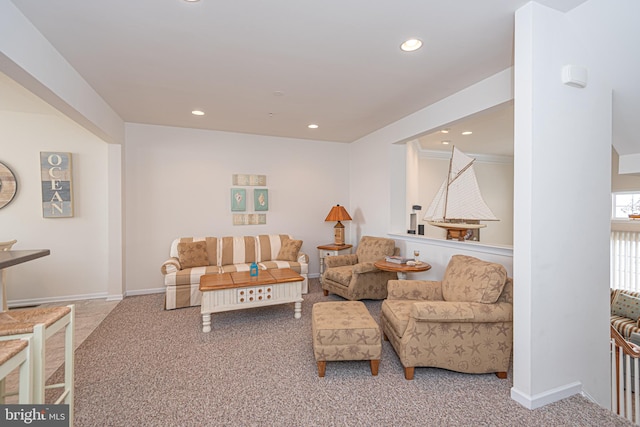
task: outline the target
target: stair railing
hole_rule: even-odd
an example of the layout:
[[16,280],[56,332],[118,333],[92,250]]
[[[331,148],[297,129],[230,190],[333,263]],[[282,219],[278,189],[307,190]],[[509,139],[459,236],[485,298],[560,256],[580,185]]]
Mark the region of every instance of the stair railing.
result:
[[611,409],[619,415],[639,425],[640,417],[640,393],[638,393],[640,385],[640,347],[625,340],[613,326],[610,326],[611,344]]

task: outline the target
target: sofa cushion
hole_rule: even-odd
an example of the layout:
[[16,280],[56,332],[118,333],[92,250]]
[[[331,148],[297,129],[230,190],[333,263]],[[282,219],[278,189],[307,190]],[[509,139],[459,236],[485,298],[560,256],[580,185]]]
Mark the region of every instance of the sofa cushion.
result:
[[401,338],[404,334],[407,327],[411,312],[415,302],[415,300],[391,300],[387,299],[382,302],[381,313],[382,317],[387,320],[389,325],[397,336]]
[[168,287],[172,286],[191,285],[189,284],[199,285],[200,277],[205,274],[216,274],[220,272],[218,266],[204,266],[202,267],[196,267],[184,269],[165,275],[165,285]]
[[330,280],[337,283],[341,284],[344,286],[349,286],[353,273],[353,266],[349,265],[345,266],[340,266],[326,269],[323,275],[323,280]]
[[297,261],[298,255],[303,243],[301,240],[288,239],[283,242],[277,255],[276,260],[289,261]]
[[633,296],[623,292],[619,292],[616,296],[611,306],[611,314],[619,316],[624,317],[637,321],[640,316],[640,298]]
[[[467,321],[471,321],[475,320],[474,312],[471,306],[472,303],[464,302],[430,301],[422,301],[418,302],[414,302],[411,312],[411,317],[424,321],[434,321],[440,323],[444,322]],[[482,306],[492,308],[494,306]]]
[[208,266],[209,264],[209,259],[207,249],[207,245],[205,241],[198,241],[194,242],[182,242],[177,245],[178,257],[182,269],[195,267]]
[[236,264],[252,263],[252,262],[256,261],[256,239],[252,236],[244,236],[240,237],[221,237],[220,253],[220,266],[226,266]]
[[284,234],[274,234],[270,235],[257,235],[257,262],[276,260],[280,250],[285,241],[286,241],[292,238],[288,235]]
[[505,267],[499,264],[487,262],[473,257],[462,255],[453,255],[446,269],[442,283],[442,287],[443,297],[445,301],[451,301],[474,302],[491,304],[496,302],[503,290],[507,279],[507,273]]
[[267,261],[258,263],[259,268],[263,270],[280,269],[289,268],[296,272],[300,274],[308,274],[308,264],[306,263],[303,264],[299,262],[295,261],[283,261],[275,260],[273,261]]
[[613,327],[626,339],[631,335],[629,334],[636,332],[640,332],[640,328],[638,326],[638,322],[626,317],[623,317],[615,315],[611,315],[610,320]]
[[237,272],[250,271],[251,265],[253,263],[240,263],[236,264],[232,264],[224,265],[220,266],[220,273],[228,273]]

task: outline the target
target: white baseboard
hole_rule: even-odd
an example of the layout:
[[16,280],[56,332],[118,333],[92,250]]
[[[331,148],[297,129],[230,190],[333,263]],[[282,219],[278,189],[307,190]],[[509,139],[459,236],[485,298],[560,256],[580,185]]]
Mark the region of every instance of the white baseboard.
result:
[[[584,391],[582,391],[582,395],[589,400],[594,403],[599,404],[596,400],[587,393]],[[610,409],[608,406],[607,409]]]
[[166,289],[167,288],[164,287],[160,288],[153,288],[138,290],[130,290],[126,291],[125,296],[130,296],[143,295],[161,293],[165,293]]
[[83,294],[62,296],[58,297],[49,297],[28,299],[24,299],[14,300],[8,301],[8,306],[12,308],[30,306],[34,306],[43,304],[48,303],[56,303],[74,301],[82,300],[99,299],[104,299],[110,296],[106,293]]
[[31,306],[35,306],[47,303],[59,303],[73,301],[97,299],[104,299],[107,301],[121,301],[126,296],[144,295],[148,294],[163,293],[165,292],[165,287],[160,288],[155,288],[140,290],[126,291],[125,294],[115,294],[101,293],[87,294],[69,295],[57,297],[50,297],[14,300],[8,301],[8,306],[11,308],[15,308]]
[[574,383],[568,384],[531,396],[520,391],[513,387],[511,389],[511,398],[528,409],[536,409],[551,403],[564,399],[573,395],[582,393],[582,385],[579,381]]

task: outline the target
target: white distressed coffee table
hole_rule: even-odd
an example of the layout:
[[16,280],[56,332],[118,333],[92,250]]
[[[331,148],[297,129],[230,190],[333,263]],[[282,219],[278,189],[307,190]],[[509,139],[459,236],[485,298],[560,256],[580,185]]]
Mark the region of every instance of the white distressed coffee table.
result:
[[209,274],[201,276],[199,288],[202,294],[201,312],[204,333],[211,331],[211,313],[289,303],[294,302],[294,318],[301,319],[302,295],[302,282],[304,278],[291,269],[274,269],[272,270],[259,270],[258,277],[251,277],[249,271],[217,274]]

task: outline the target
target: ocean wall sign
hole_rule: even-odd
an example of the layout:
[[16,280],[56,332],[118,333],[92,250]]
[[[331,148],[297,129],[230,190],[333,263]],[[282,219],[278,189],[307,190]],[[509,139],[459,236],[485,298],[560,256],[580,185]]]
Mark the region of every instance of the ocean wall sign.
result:
[[71,153],[50,152],[40,152],[42,196],[43,218],[54,218],[73,217],[72,167],[72,157]]

